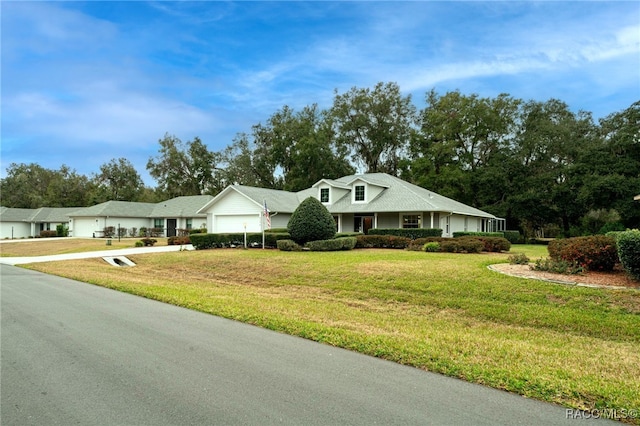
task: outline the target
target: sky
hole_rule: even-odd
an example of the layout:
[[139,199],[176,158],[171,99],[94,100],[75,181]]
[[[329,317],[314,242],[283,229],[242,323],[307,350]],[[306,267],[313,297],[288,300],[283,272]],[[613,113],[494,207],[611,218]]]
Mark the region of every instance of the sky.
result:
[[336,91],[341,95],[353,87],[372,88],[379,82],[396,82],[418,109],[424,108],[425,94],[433,89],[441,95],[453,90],[492,98],[504,92],[518,99],[542,101],[554,98],[565,102],[573,112],[590,111],[596,120],[625,109],[640,99],[640,1],[505,2],[485,1],[390,1],[308,2],[156,1],[0,1],[1,37],[1,115],[0,178],[11,163],[34,163],[56,171],[63,165],[89,177],[99,172],[100,166],[122,156],[131,162],[148,186],[156,186],[146,169],[147,160],[158,155],[159,141],[168,133],[186,142],[198,137],[213,151],[222,151],[240,133],[250,133],[253,125],[263,122],[286,105],[297,111],[314,103],[324,110],[331,107]]

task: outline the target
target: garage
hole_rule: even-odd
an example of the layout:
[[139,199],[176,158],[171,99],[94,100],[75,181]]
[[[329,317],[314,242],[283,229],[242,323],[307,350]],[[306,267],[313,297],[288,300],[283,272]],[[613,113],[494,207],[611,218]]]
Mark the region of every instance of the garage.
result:
[[214,233],[222,233],[243,232],[245,231],[244,224],[246,224],[246,232],[262,232],[261,221],[261,216],[257,214],[251,215],[218,215],[214,216]]

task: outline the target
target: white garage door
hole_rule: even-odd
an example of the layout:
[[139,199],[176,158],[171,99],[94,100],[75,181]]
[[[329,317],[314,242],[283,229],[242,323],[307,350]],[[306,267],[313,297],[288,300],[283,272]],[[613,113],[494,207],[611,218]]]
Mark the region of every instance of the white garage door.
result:
[[244,215],[222,216],[215,216],[214,231],[216,233],[221,233],[244,232],[244,225],[246,222],[246,232],[261,232],[260,217],[256,214],[252,215]]

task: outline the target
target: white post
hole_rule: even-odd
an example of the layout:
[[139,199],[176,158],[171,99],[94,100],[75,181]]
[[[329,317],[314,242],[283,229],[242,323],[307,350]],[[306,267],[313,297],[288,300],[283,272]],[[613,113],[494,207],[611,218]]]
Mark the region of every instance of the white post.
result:
[[246,222],[243,223],[244,229],[244,247],[246,250],[247,246],[247,234],[246,230],[247,224]]
[[262,237],[262,249],[265,249],[265,231],[264,216],[264,212],[263,210],[260,216],[261,218]]

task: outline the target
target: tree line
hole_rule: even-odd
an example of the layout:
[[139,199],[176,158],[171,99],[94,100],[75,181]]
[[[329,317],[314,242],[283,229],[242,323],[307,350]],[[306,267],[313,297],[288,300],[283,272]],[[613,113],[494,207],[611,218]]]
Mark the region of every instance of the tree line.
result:
[[47,170],[36,164],[11,164],[0,184],[3,206],[30,208],[42,207],[86,206],[110,200],[155,202],[182,195],[216,194],[232,183],[296,191],[307,188],[322,178],[335,178],[359,172],[385,172],[506,219],[509,229],[576,235],[609,229],[640,226],[640,205],[632,199],[640,192],[640,101],[597,121],[586,111],[572,112],[566,103],[554,98],[544,102],[518,99],[506,94],[488,97],[454,91],[439,95],[434,89],[425,94],[425,108],[418,110],[409,95],[403,95],[397,83],[380,83],[371,88],[353,88],[343,94],[335,91],[333,105],[325,110],[313,104],[296,111],[286,105],[246,132],[238,133],[228,146],[219,151],[210,151],[198,137],[185,142],[167,133],[159,141],[158,154],[147,161],[146,169],[158,185],[154,188],[146,187],[135,168],[126,158],[112,159],[90,177],[80,175],[64,164],[59,170]]

